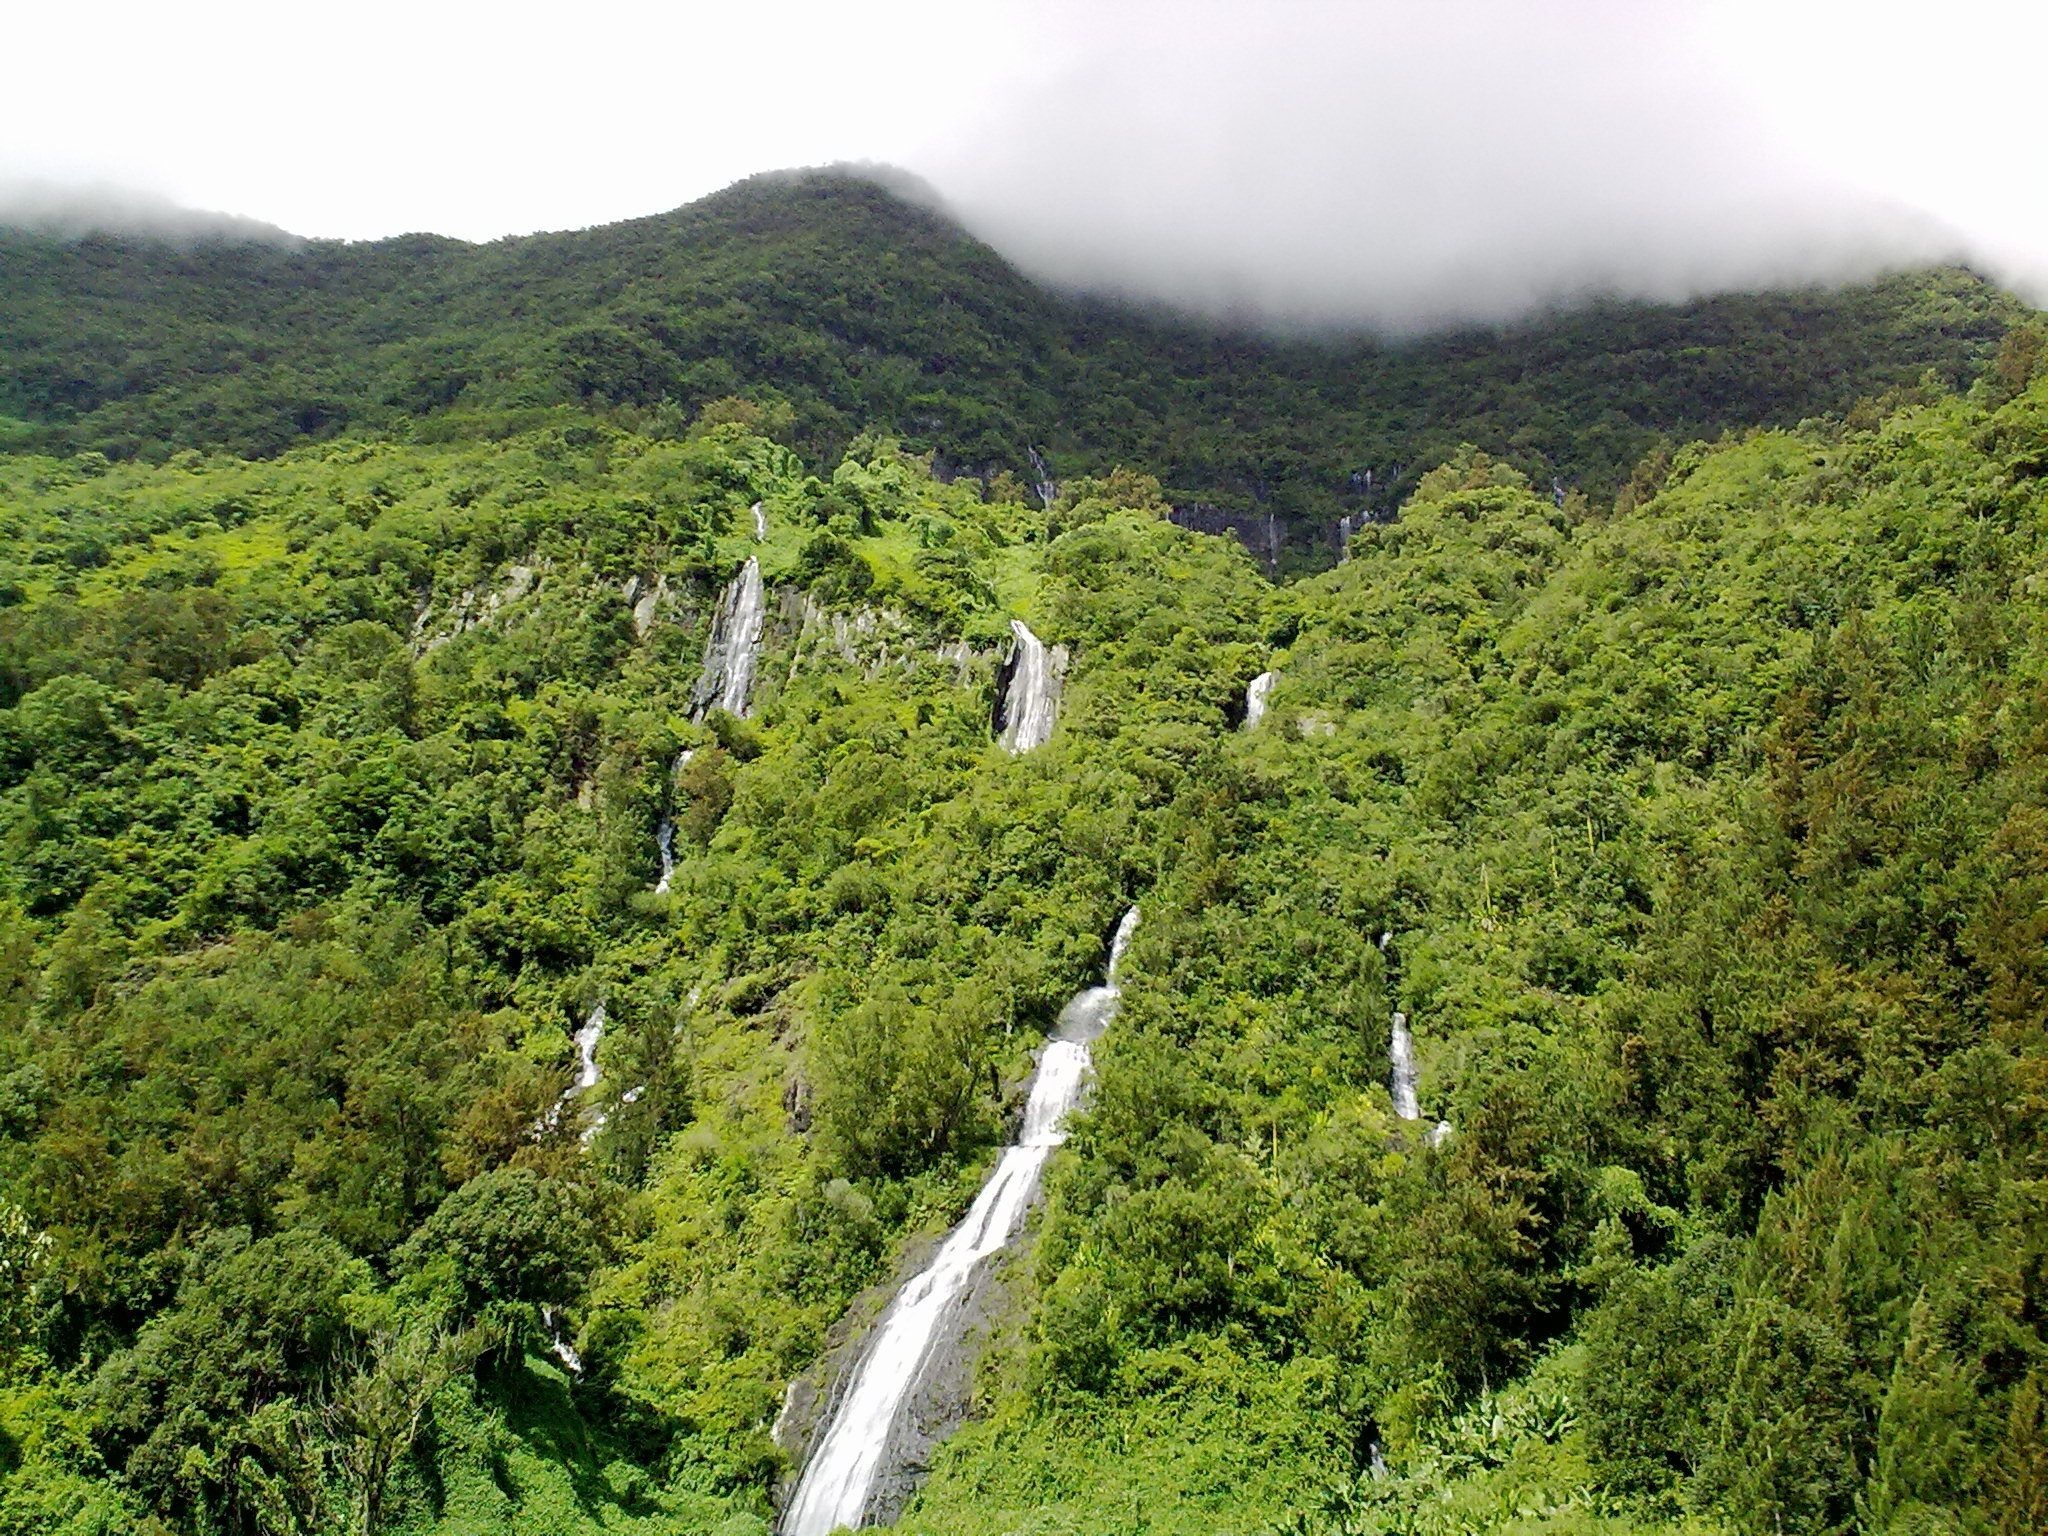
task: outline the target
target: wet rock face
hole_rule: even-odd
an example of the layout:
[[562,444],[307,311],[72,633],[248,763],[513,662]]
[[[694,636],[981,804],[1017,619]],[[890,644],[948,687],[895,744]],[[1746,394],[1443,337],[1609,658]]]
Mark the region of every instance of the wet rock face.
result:
[[701,720],[715,707],[740,718],[748,715],[765,617],[765,596],[758,558],[750,557],[721,597],[706,650],[702,672],[692,696],[692,719]]
[[976,1368],[1011,1306],[1011,1275],[1023,1251],[1014,1249],[977,1268],[958,1301],[945,1335],[938,1341],[908,1393],[887,1440],[872,1486],[866,1519],[881,1526],[896,1522],[927,1477],[934,1452],[968,1417],[973,1406]]
[[[828,1536],[837,1528],[893,1520],[922,1481],[934,1448],[963,1420],[972,1402],[972,1370],[1003,1307],[1000,1277],[1037,1194],[1045,1165],[1065,1137],[1064,1120],[1085,1096],[1091,1061],[1089,1044],[1111,1023],[1119,996],[1118,967],[1140,918],[1135,906],[1127,912],[1114,935],[1104,981],[1071,999],[1041,1054],[1017,1131],[964,1218],[899,1288],[859,1346],[845,1346],[832,1366],[834,1385],[817,1417],[800,1478],[779,1522],[784,1536]],[[795,1425],[798,1394],[792,1392],[778,1427]]]
[[[868,1493],[862,1523],[883,1526],[899,1518],[926,1479],[934,1452],[971,1414],[977,1368],[1000,1327],[1013,1314],[1013,1279],[1031,1259],[1028,1236],[975,1268],[907,1392],[887,1432]],[[842,1324],[837,1347],[812,1370],[790,1382],[771,1435],[800,1470],[839,1408],[870,1347],[878,1315],[899,1287],[893,1282],[869,1295]],[[910,1277],[924,1270],[937,1242],[909,1255],[904,1269]],[[788,1511],[797,1486],[794,1477],[779,1490],[782,1509],[778,1529],[788,1530]]]
[[1047,647],[1022,621],[1011,620],[1012,645],[998,675],[993,727],[1005,750],[1019,755],[1043,745],[1050,737],[1057,720],[1062,687],[1070,656],[1064,646]]

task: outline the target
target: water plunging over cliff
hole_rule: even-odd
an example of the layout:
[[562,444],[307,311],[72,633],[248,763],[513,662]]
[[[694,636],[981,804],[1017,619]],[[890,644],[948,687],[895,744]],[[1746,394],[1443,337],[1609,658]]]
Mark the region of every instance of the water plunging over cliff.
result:
[[1008,681],[1001,700],[1000,737],[1003,747],[1014,755],[1028,752],[1048,741],[1057,719],[1060,683],[1066,657],[1064,647],[1047,648],[1022,621],[1011,620],[1013,644],[1005,665]]
[[1049,510],[1057,498],[1059,488],[1047,463],[1036,447],[1028,448],[1028,457],[1033,473],[1037,478],[1032,486],[1043,507]]
[[1248,730],[1257,727],[1267,711],[1268,699],[1276,679],[1276,673],[1268,671],[1260,674],[1250,681],[1246,691],[1246,709],[1243,728]]
[[[657,826],[657,847],[660,869],[660,877],[654,889],[655,895],[668,895],[674,872],[673,847],[675,828],[673,812],[663,815]],[[671,768],[671,794],[676,781],[695,754],[695,748],[683,748]]]
[[[572,1037],[578,1053],[578,1075],[534,1127],[538,1131],[553,1130],[569,1111],[572,1103],[595,1087],[601,1078],[596,1055],[606,1024],[605,1005],[601,1002],[593,1007],[584,1024]],[[580,1139],[587,1143],[596,1128],[592,1127],[583,1132]]]
[[961,1223],[948,1236],[926,1269],[903,1287],[884,1314],[835,1409],[819,1435],[780,1528],[784,1536],[827,1536],[838,1527],[859,1527],[871,1512],[877,1475],[904,1404],[939,1343],[979,1262],[1007,1245],[1036,1196],[1045,1163],[1064,1138],[1063,1121],[1084,1093],[1090,1065],[1090,1045],[1113,1018],[1119,996],[1117,969],[1140,916],[1135,906],[1123,917],[1113,941],[1104,983],[1080,993],[1067,1004],[1039,1060],[1018,1140],[1008,1148]]
[[763,505],[759,500],[751,505],[751,514],[753,525],[755,542],[765,541],[767,537],[767,525]]
[[764,621],[765,599],[758,558],[750,556],[742,569],[724,591],[715,616],[701,675],[692,696],[692,718],[700,720],[714,707],[743,718],[747,713]]
[[[1389,1053],[1390,1057],[1390,1087],[1396,1115],[1403,1120],[1418,1121],[1421,1117],[1417,1087],[1418,1073],[1414,1055],[1414,1044],[1405,1013],[1393,1013]],[[1440,1146],[1453,1133],[1449,1120],[1439,1120],[1429,1131],[1427,1139],[1432,1147]],[[1383,938],[1382,949],[1387,941]]]
[[1392,1017],[1392,1030],[1390,1044],[1390,1088],[1396,1114],[1404,1120],[1418,1120],[1420,1115],[1413,1039],[1404,1013],[1395,1012]]
[[675,827],[672,817],[664,815],[657,825],[657,849],[660,867],[660,876],[653,890],[656,895],[668,895],[674,871],[673,844]]

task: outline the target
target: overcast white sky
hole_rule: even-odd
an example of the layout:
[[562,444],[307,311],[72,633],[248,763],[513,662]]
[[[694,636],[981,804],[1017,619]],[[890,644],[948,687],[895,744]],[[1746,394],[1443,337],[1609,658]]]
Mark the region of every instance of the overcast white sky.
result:
[[0,94],[0,181],[114,185],[263,219],[302,234],[361,238],[424,229],[479,239],[662,211],[760,169],[867,158],[907,166],[932,182],[971,226],[1040,275],[1227,310],[1404,326],[1501,315],[1589,288],[1665,297],[1960,254],[2048,301],[2048,161],[2039,114],[2048,5],[2011,0],[1915,5],[1743,0],[1276,0],[1272,3],[800,4],[779,0],[686,4],[253,3],[71,0],[10,16],[8,88]]

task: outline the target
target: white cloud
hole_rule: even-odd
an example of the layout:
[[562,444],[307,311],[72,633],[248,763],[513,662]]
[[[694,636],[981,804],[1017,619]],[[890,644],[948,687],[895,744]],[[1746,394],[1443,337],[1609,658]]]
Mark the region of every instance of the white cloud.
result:
[[2038,174],[2028,74],[2048,46],[2048,14],[1967,0],[1935,7],[1658,0],[1378,0],[1374,3],[997,4],[493,5],[371,2],[343,10],[248,4],[34,6],[10,27],[15,76],[0,100],[0,176],[115,182],[257,217],[305,234],[366,237],[424,228],[471,238],[600,222],[668,208],[761,168],[862,159],[896,161],[928,177],[972,226],[1037,274],[1269,318],[1401,326],[1500,316],[1592,288],[1656,296],[1850,274],[1963,252],[2048,298],[2048,179]]

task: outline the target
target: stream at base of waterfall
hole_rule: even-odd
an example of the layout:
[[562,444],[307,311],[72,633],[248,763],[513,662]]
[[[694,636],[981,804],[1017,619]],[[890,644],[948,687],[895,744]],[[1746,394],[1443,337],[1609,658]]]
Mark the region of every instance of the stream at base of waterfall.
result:
[[1017,1140],[1007,1149],[960,1224],[949,1233],[930,1264],[896,1294],[859,1358],[851,1378],[819,1434],[780,1526],[782,1536],[826,1536],[839,1527],[859,1527],[869,1516],[882,1461],[905,1404],[957,1315],[960,1299],[981,1262],[1011,1242],[1035,1198],[1046,1162],[1064,1139],[1064,1119],[1081,1100],[1088,1081],[1092,1045],[1114,1017],[1119,998],[1118,967],[1139,918],[1138,909],[1131,908],[1116,931],[1103,984],[1080,993],[1068,1003],[1040,1057]]

